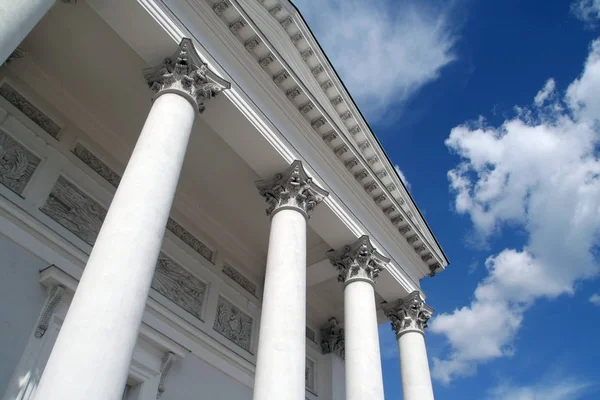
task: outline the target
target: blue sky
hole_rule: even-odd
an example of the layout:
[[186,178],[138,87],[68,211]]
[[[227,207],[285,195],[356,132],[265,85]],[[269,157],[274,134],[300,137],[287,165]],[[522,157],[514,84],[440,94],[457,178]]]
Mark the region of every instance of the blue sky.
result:
[[[600,268],[600,0],[514,0],[492,1],[460,0],[296,0],[298,6],[389,155],[405,176],[413,195],[452,263],[444,273],[422,280],[422,286],[436,312],[427,333],[427,344],[437,400],[461,399],[506,400],[590,400],[600,398],[600,289],[597,278]],[[380,328],[386,399],[401,399],[398,359],[395,341],[388,324]]]

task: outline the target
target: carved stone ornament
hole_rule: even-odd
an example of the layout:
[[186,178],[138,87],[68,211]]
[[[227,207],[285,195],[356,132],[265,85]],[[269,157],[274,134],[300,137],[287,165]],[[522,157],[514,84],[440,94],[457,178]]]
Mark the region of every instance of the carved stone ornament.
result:
[[17,47],[8,57],[5,62],[5,64],[9,64],[13,61],[17,59],[21,59],[25,57],[26,53],[24,50],[19,47]]
[[230,83],[220,78],[213,72],[209,70],[207,65],[203,63],[195,50],[192,40],[187,38],[183,38],[176,52],[161,65],[143,71],[150,87],[156,94],[155,99],[163,93],[176,93],[188,99],[197,111],[203,112],[205,108],[204,102],[215,96],[222,91],[231,87]]
[[403,334],[409,332],[418,332],[424,335],[424,330],[434,311],[430,306],[426,305],[419,291],[414,291],[404,299],[400,299],[394,305],[386,303],[382,304],[383,311],[390,320],[392,324],[392,329],[398,338]]
[[229,8],[229,4],[228,1],[218,1],[213,7],[214,12],[219,16],[220,16]]
[[160,370],[161,374],[156,398],[159,399],[162,395],[165,390],[164,384],[167,376],[174,361],[176,357],[174,353],[170,352],[166,352],[161,361]]
[[280,23],[283,28],[286,29],[293,23],[293,20],[291,16],[287,16],[287,17],[283,19]]
[[272,63],[275,59],[272,53],[269,53],[268,55],[264,57],[259,60],[259,65],[263,68],[265,68]]
[[25,188],[40,162],[40,158],[34,155],[27,149],[1,130],[0,131],[0,183],[21,196]]
[[343,359],[345,358],[345,346],[344,331],[339,324],[335,317],[331,317],[328,322],[321,330],[321,344],[322,354],[327,354],[331,353],[336,354]]
[[339,273],[337,280],[346,284],[356,280],[361,280],[373,283],[390,259],[382,255],[373,247],[368,236],[364,235],[351,245],[346,246],[340,250],[329,250],[328,256],[333,266],[336,267]]
[[435,276],[437,272],[438,272],[443,269],[442,268],[440,264],[436,262],[436,263],[433,264],[429,266],[430,273],[429,276],[431,277]]
[[229,301],[219,295],[218,299],[217,308],[213,329],[221,334],[245,350],[251,353],[251,341],[253,321],[251,317]]
[[299,211],[307,218],[313,210],[329,193],[313,183],[311,178],[307,175],[300,161],[295,160],[285,172],[277,174],[274,178],[255,182],[260,194],[264,197],[269,205],[265,213],[270,216],[279,210],[284,209],[293,209]]
[[43,308],[42,313],[35,332],[35,337],[40,338],[44,335],[48,328],[51,318],[60,302],[64,294],[65,290],[64,286],[58,285],[53,285],[49,290],[48,294],[48,298]]

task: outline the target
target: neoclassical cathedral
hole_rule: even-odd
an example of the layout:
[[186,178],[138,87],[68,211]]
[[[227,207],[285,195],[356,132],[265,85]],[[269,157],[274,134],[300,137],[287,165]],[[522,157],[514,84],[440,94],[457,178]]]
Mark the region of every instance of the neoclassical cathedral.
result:
[[447,258],[375,136],[296,8],[289,0],[0,0],[0,372],[0,394],[4,400],[190,400],[384,400],[378,325],[390,321],[399,346],[403,400],[434,400],[425,344],[425,328],[433,311],[420,288],[420,279],[430,279],[448,265]]

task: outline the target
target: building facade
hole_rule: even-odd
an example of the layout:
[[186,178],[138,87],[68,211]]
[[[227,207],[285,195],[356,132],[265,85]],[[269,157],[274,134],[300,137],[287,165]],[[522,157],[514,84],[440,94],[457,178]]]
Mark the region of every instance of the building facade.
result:
[[296,8],[288,0],[0,0],[0,255],[0,319],[0,392],[3,400],[119,400],[180,399],[375,400],[384,398],[377,324],[390,320],[399,345],[404,400],[433,399],[423,331],[433,311],[426,303],[419,281],[446,268],[448,261],[405,186]]

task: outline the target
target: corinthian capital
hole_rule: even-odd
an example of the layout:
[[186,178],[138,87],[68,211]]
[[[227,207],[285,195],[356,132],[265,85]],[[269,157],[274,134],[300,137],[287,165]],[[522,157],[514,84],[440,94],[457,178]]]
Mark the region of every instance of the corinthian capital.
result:
[[364,280],[373,283],[390,259],[382,255],[373,247],[368,236],[364,235],[351,245],[346,246],[340,250],[332,250],[328,252],[328,256],[332,265],[336,267],[339,272],[338,280],[347,284],[352,281],[357,280]]
[[321,346],[323,354],[327,354],[332,353],[336,354],[343,359],[345,358],[345,347],[344,330],[333,316],[321,330]]
[[394,305],[385,303],[383,305],[384,312],[390,320],[392,324],[392,330],[396,332],[396,336],[398,337],[407,332],[418,332],[424,335],[424,330],[427,326],[428,321],[435,310],[426,304],[419,291],[414,291],[404,299],[400,299]]
[[186,98],[200,113],[204,111],[204,102],[226,89],[230,88],[230,83],[220,78],[203,63],[195,50],[192,39],[183,38],[176,52],[170,58],[166,58],[163,64],[143,70],[144,76],[147,80],[150,87],[156,94],[155,98],[165,93],[176,93]]
[[295,160],[285,172],[275,175],[275,177],[269,180],[262,180],[255,182],[260,194],[264,197],[269,205],[266,211],[269,216],[282,209],[293,209],[299,211],[308,219],[310,213],[329,193],[313,183],[311,178],[307,175],[300,161]]

